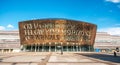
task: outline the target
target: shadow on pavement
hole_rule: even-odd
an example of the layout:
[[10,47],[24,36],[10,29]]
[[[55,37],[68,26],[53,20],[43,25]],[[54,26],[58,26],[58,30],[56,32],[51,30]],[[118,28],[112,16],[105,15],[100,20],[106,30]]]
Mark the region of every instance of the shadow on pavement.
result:
[[114,55],[101,54],[89,53],[76,53],[76,54],[85,56],[97,59],[107,61],[111,62],[120,63],[120,56],[114,57]]

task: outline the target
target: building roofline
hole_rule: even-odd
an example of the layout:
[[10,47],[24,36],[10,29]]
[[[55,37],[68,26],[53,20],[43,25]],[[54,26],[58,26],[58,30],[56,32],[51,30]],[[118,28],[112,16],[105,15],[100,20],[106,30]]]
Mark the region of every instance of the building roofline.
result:
[[97,25],[92,23],[87,22],[79,20],[70,19],[64,18],[44,18],[40,19],[36,19],[30,20],[19,21],[22,22],[27,22],[31,21],[44,20],[65,20],[77,22],[87,23],[88,24],[95,25],[97,28]]

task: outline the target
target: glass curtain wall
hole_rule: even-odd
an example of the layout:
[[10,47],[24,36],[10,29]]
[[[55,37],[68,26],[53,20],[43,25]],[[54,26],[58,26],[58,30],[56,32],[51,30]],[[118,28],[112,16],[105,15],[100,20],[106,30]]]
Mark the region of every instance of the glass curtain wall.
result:
[[89,52],[94,51],[94,50],[93,46],[87,45],[81,45],[69,44],[71,43],[64,45],[59,44],[61,43],[50,43],[52,44],[48,43],[44,43],[46,44],[40,44],[28,45],[24,45],[22,49],[23,51],[34,52],[58,52],[62,50],[62,51],[67,52],[80,52],[78,51],[82,52],[86,51]]

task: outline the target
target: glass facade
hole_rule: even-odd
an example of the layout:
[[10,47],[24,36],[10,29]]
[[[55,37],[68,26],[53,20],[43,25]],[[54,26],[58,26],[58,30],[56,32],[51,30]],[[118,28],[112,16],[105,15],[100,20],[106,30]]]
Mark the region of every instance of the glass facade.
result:
[[66,45],[68,46],[57,45],[57,44],[53,46],[44,44],[39,44],[35,45],[25,45],[22,47],[22,51],[35,52],[57,52],[63,50],[61,51],[68,52],[76,52],[81,51],[82,52],[86,51],[89,52],[94,51],[94,50],[93,46],[87,45]]

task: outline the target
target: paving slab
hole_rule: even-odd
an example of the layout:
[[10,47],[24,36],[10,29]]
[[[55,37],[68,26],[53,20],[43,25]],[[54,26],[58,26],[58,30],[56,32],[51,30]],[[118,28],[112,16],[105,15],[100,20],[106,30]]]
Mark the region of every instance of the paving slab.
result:
[[2,62],[40,62],[45,59],[46,56],[28,56],[24,55],[26,56],[16,56],[8,58],[2,60]]
[[115,57],[111,54],[105,53],[99,53],[87,52],[89,53],[85,52],[86,53],[82,52],[64,52],[61,56],[61,53],[59,52],[23,52],[19,53],[0,53],[0,65],[120,65],[120,56]]
[[109,64],[101,63],[47,63],[47,65],[107,65]]

